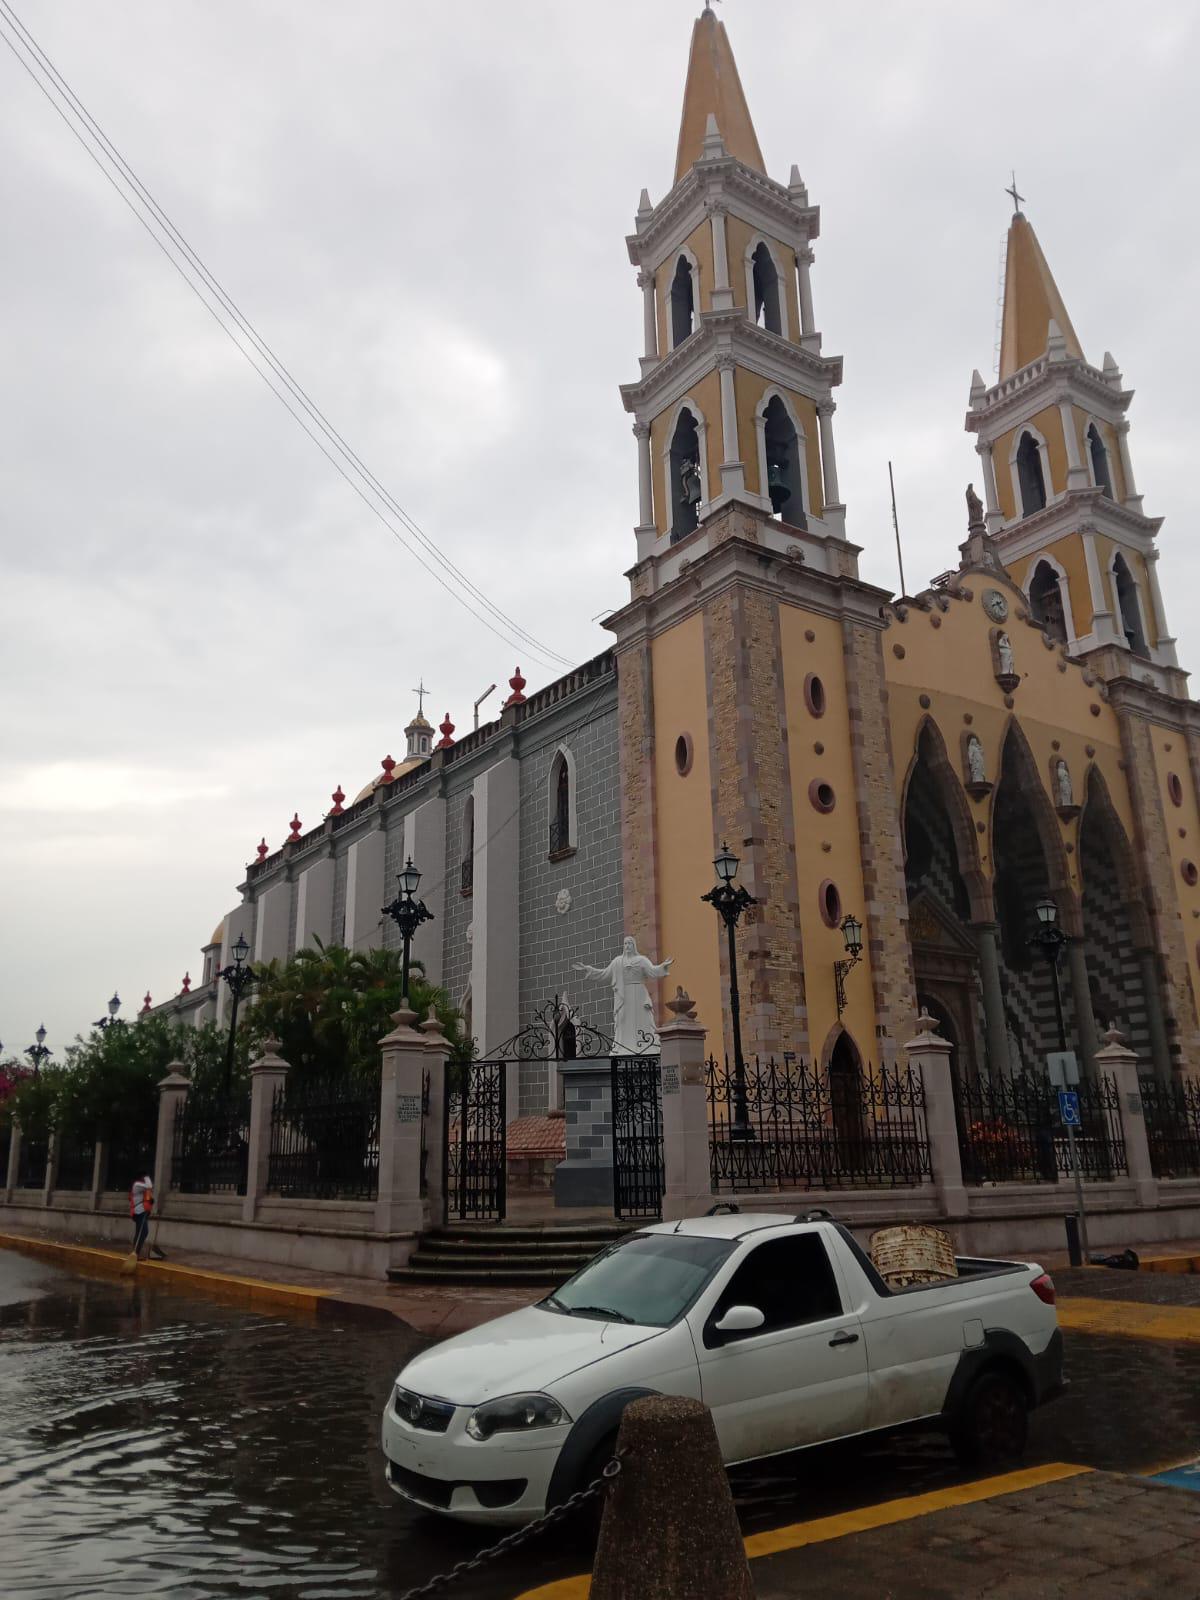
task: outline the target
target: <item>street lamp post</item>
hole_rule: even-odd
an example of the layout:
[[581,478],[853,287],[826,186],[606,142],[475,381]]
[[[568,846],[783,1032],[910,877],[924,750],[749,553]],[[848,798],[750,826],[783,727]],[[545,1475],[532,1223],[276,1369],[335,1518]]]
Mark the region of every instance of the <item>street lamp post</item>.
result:
[[402,940],[402,993],[404,1002],[407,1006],[408,995],[411,939],[423,922],[433,920],[433,915],[423,902],[414,898],[422,876],[409,857],[403,870],[396,875],[400,891],[395,899],[382,909],[383,914],[391,917],[398,927]]
[[1037,925],[1028,942],[1040,949],[1051,969],[1055,1002],[1059,1047],[1060,1051],[1066,1051],[1067,1043],[1059,972],[1062,953],[1067,941],[1066,936],[1058,925],[1058,909],[1053,899],[1045,898],[1036,904]]
[[107,1004],[107,1015],[98,1020],[94,1025],[99,1029],[103,1030],[119,1022],[118,1014],[121,1003],[118,994],[115,990],[113,995]]
[[36,1043],[30,1046],[26,1052],[33,1064],[33,1070],[35,1078],[39,1075],[41,1066],[52,1055],[52,1051],[44,1045],[44,1041],[47,1035],[44,1025],[40,1025],[35,1035]]
[[861,923],[851,914],[847,914],[841,925],[846,955],[845,959],[834,961],[836,1010],[839,1023],[846,1007],[846,997],[845,980],[847,975],[860,961],[863,948]]
[[758,902],[740,885],[734,885],[740,859],[723,843],[713,862],[719,880],[712,890],[701,897],[702,901],[712,904],[722,920],[727,931],[730,984],[730,1005],[734,1050],[734,1115],[730,1130],[731,1138],[748,1139],[753,1137],[748,1115],[746,1078],[741,1036],[740,1009],[735,940],[735,930],[744,911]]
[[224,1089],[227,1097],[231,1090],[238,1009],[241,997],[251,989],[254,979],[253,971],[246,961],[250,949],[242,933],[232,948],[233,962],[217,973],[216,977],[226,981],[232,997],[232,1010],[225,1062]]

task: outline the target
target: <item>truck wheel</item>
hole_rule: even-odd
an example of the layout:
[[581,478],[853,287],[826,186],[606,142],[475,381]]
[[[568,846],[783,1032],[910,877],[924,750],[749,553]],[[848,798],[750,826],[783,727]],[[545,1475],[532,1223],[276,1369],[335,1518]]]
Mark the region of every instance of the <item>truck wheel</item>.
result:
[[1028,1429],[1028,1410],[1025,1392],[1020,1382],[1005,1372],[991,1371],[981,1375],[969,1389],[951,1436],[951,1441],[956,1454],[964,1465],[977,1469],[997,1469],[1010,1466],[1024,1456]]

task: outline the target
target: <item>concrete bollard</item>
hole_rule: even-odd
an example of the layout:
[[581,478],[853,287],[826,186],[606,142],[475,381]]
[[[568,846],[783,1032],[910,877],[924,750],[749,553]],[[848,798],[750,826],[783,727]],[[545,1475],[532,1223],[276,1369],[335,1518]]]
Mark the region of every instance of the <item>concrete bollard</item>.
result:
[[632,1402],[623,1413],[618,1442],[622,1455],[621,1470],[608,1494],[592,1576],[589,1600],[739,1600],[754,1600],[754,1590],[727,1477],[723,1467],[711,1414],[699,1401],[682,1397],[652,1396]]

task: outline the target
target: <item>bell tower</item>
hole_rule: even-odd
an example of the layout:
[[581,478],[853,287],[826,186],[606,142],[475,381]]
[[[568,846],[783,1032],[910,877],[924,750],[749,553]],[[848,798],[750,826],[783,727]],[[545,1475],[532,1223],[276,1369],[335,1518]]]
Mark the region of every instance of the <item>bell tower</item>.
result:
[[[1134,478],[1126,413],[1133,397],[1110,353],[1097,368],[1088,362],[1035,233],[1022,211],[1015,208],[1008,234],[998,380],[988,387],[977,370],[973,376],[966,426],[977,438],[987,510],[986,525],[1010,577],[1027,593],[1033,617],[1075,656],[1096,656],[1094,665],[1104,678],[1135,677],[1176,696],[1186,693],[1157,578],[1157,535],[1162,519],[1145,516]],[[1023,201],[1013,185],[1014,208]]]
[[815,544],[846,536],[834,454],[832,389],[842,381],[842,359],[823,355],[814,317],[810,271],[820,218],[794,165],[786,186],[768,177],[725,28],[708,6],[694,23],[672,189],[654,206],[644,189],[627,247],[644,297],[644,347],[639,380],[622,387],[623,403],[635,419],[639,466],[638,559],[665,555],[735,501],[774,518],[782,547],[809,533]]

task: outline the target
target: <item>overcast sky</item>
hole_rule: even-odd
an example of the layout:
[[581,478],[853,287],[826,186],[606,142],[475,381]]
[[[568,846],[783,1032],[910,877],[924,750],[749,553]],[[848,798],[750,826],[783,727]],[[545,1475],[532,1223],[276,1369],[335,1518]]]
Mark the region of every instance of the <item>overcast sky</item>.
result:
[[[401,746],[419,676],[433,689],[427,710],[468,729],[474,696],[521,664],[534,689],[562,670],[494,636],[448,598],[351,493],[192,297],[11,56],[0,47],[0,515],[4,616],[0,710],[0,1039],[24,1049],[41,1020],[59,1050],[118,986],[127,1012],[176,992],[263,836],[276,849],[296,809],[306,829],[319,821],[338,782],[352,796]],[[392,493],[479,587],[549,649],[580,662],[607,645],[595,616],[622,603],[634,554],[637,456],[616,385],[637,377],[642,302],[623,246],[643,184],[660,200],[671,178],[694,0],[460,0],[452,6],[385,0],[11,0],[24,22],[213,272]],[[962,425],[972,367],[991,375],[1011,166],[1089,359],[1111,349],[1135,389],[1131,450],[1147,513],[1166,516],[1160,575],[1185,665],[1199,653],[1200,625],[1185,598],[1200,578],[1194,312],[1200,297],[1196,146],[1197,12],[1192,0],[1009,0],[1001,9],[945,0],[730,0],[722,7],[769,170],[784,182],[795,160],[823,214],[813,288],[825,351],[846,356],[836,423],[841,486],[866,579],[896,586],[885,462],[894,459],[910,586],[954,564],[975,457]]]

